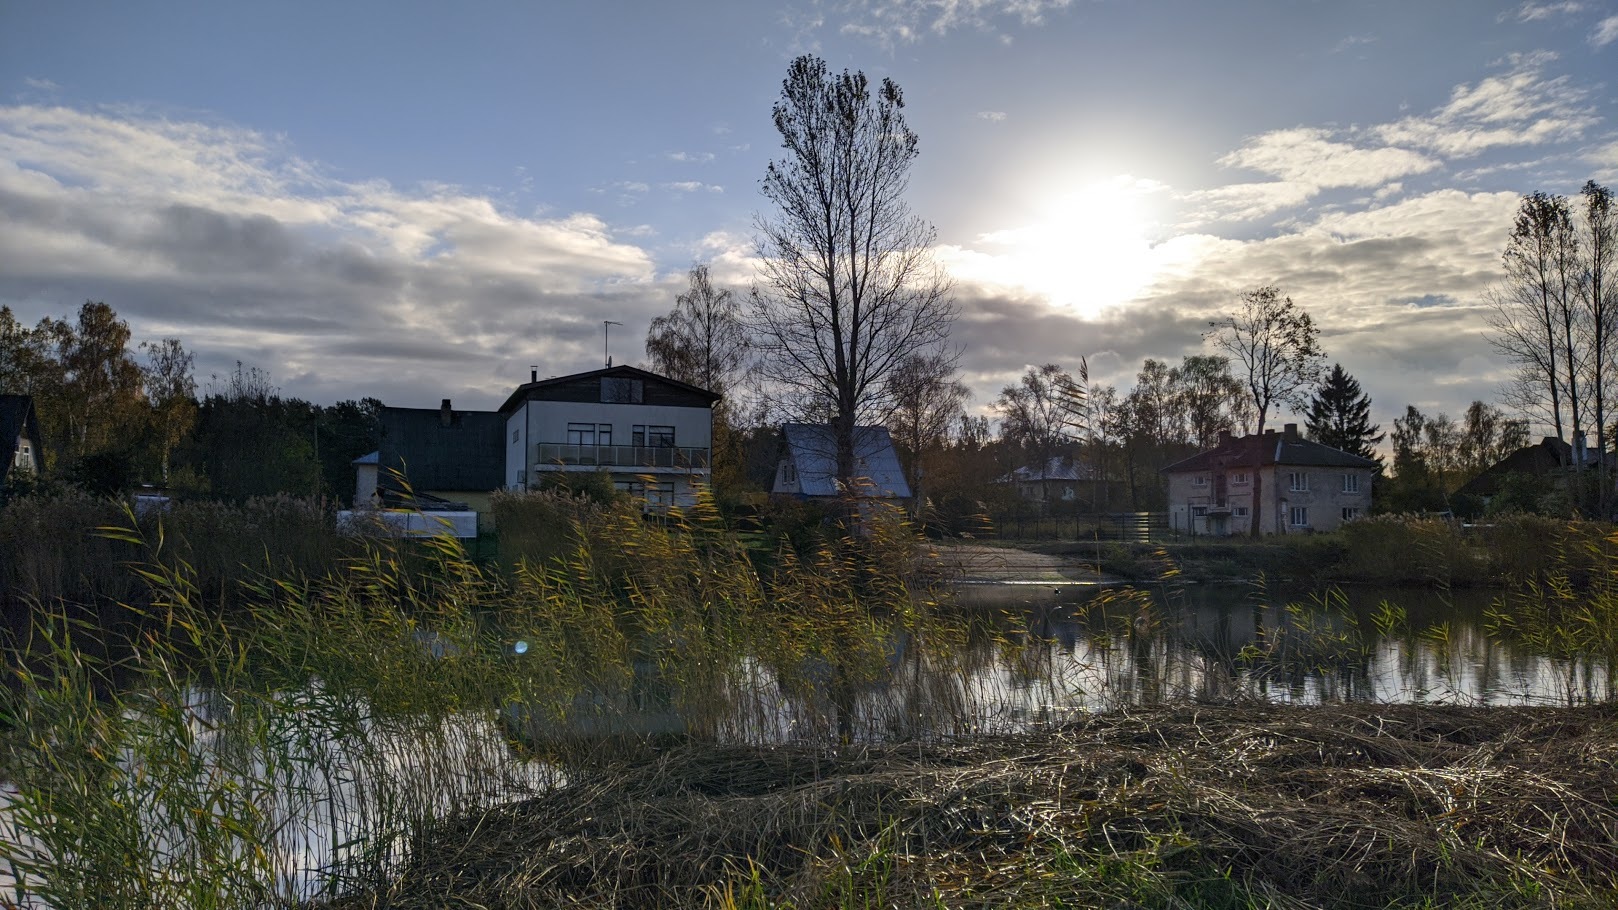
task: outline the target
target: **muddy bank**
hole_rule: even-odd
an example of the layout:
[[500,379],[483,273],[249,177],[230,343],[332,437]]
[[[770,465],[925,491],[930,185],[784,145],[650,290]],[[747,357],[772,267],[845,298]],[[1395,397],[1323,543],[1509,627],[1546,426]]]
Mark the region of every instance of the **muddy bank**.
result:
[[855,748],[689,746],[582,778],[569,788],[472,817],[449,820],[414,845],[413,858],[393,883],[341,902],[344,908],[778,906],[1281,906],[1380,907],[1395,903],[1450,906],[1611,906],[1618,898],[1618,713],[1613,707],[1569,709],[1476,709],[1422,706],[1277,707],[1187,706],[1099,715],[1059,730],[962,742]]

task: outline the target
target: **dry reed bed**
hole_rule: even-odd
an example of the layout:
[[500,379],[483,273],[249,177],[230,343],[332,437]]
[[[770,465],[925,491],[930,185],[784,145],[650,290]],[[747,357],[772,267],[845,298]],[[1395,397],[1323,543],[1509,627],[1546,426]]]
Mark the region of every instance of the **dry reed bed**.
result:
[[1218,893],[1242,895],[1239,906],[1373,906],[1423,899],[1602,905],[1618,897],[1618,715],[1612,706],[1571,709],[1483,709],[1414,706],[1178,707],[1100,715],[1058,731],[947,744],[853,748],[690,746],[588,777],[555,793],[445,823],[415,846],[413,859],[390,888],[342,901],[342,907],[761,906],[920,906],[1179,905]]

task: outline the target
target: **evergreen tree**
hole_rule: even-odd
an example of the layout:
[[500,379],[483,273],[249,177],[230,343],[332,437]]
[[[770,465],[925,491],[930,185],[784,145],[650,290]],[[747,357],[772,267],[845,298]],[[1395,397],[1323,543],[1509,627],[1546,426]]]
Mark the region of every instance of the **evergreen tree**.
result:
[[1360,384],[1337,363],[1311,399],[1306,420],[1308,438],[1323,444],[1382,463],[1374,447],[1385,439],[1378,426],[1370,422],[1370,398],[1362,392]]

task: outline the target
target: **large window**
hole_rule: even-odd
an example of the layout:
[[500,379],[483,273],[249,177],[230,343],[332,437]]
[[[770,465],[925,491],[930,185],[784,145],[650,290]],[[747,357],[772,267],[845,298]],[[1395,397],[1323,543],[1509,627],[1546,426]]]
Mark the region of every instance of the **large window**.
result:
[[632,430],[631,446],[640,447],[654,447],[671,448],[675,446],[675,429],[671,426],[643,425],[633,425]]
[[1290,482],[1290,491],[1297,492],[1307,492],[1309,489],[1309,476],[1307,472],[1292,472],[1289,474]]
[[568,423],[566,444],[580,446],[612,446],[612,426],[608,424],[580,423]]
[[644,387],[643,380],[625,377],[603,377],[601,381],[601,402],[606,403],[627,403],[638,404],[643,402]]
[[1289,513],[1289,524],[1294,527],[1307,527],[1309,522],[1308,519],[1308,511],[1307,507],[1299,507],[1295,506],[1290,508]]
[[1358,493],[1360,489],[1360,478],[1358,475],[1345,473],[1342,478],[1343,483],[1342,487],[1342,491],[1346,493]]

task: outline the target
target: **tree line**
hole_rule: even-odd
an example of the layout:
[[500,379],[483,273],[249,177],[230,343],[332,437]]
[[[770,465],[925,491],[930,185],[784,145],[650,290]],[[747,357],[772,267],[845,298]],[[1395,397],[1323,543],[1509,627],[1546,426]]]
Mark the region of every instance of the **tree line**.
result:
[[0,394],[31,395],[44,437],[45,471],[38,477],[14,470],[7,475],[6,497],[70,486],[101,494],[125,493],[143,484],[234,500],[285,492],[350,501],[355,488],[352,459],[375,449],[380,437],[380,402],[370,398],[320,405],[281,394],[265,371],[238,363],[231,374],[211,377],[199,396],[192,353],[175,337],[133,346],[130,327],[107,302],[87,301],[72,320],[45,317],[31,328],[20,323],[8,307],[0,307]]

